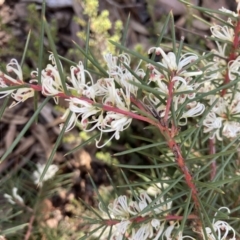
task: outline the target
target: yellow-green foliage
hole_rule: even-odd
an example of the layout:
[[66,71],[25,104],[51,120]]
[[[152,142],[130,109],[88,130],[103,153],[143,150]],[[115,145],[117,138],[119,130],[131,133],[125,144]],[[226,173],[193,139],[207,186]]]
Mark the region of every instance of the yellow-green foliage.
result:
[[[91,33],[89,43],[90,47],[94,50],[93,52],[99,57],[108,52],[115,53],[116,49],[113,45],[108,42],[108,40],[112,40],[116,42],[120,42],[122,28],[123,24],[119,19],[115,22],[111,22],[109,18],[109,10],[104,10],[98,14],[98,6],[99,8],[98,0],[84,0],[83,3],[84,13],[88,16],[90,23],[90,31]],[[77,36],[83,39],[86,39],[86,34],[85,30],[84,30],[77,33]],[[83,19],[77,19],[77,21],[84,29],[87,24]],[[113,34],[110,33],[112,30]]]
[[109,17],[109,13],[108,10],[105,10],[101,12],[100,15],[93,19],[91,23],[91,30],[95,32],[97,34],[104,35],[105,32],[111,29],[112,25],[108,17]]
[[88,15],[88,16],[93,18],[97,16],[97,12],[98,10],[99,4],[98,0],[85,0],[83,1],[84,3],[84,14]]
[[108,152],[104,152],[100,151],[102,152],[97,152],[96,154],[96,158],[97,158],[106,164],[110,165],[115,164],[119,164],[118,160],[117,159],[117,158],[112,157],[110,153]]

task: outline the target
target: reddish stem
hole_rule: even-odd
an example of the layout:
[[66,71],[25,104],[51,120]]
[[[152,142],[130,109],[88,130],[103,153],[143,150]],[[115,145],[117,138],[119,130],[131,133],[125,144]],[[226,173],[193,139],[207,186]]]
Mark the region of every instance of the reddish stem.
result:
[[165,113],[163,124],[163,126],[160,122],[157,126],[167,141],[169,147],[174,155],[175,159],[175,160],[184,176],[186,183],[191,190],[192,192],[192,198],[194,202],[196,208],[199,209],[200,205],[199,206],[198,196],[198,192],[193,180],[192,176],[188,168],[185,163],[185,160],[182,155],[181,150],[178,144],[175,140],[174,138],[177,134],[177,126],[174,126],[173,122],[170,130],[167,126],[168,126],[167,120],[168,122],[168,117],[173,99],[174,83],[172,80],[174,76],[173,72],[172,75],[168,85],[168,96]]
[[169,147],[172,151],[174,155],[176,163],[177,163],[181,171],[184,175],[186,183],[191,190],[192,192],[192,198],[194,202],[196,208],[199,209],[200,205],[199,206],[198,196],[198,192],[193,180],[192,176],[188,168],[185,163],[185,160],[182,155],[180,147],[173,137],[170,137],[168,141],[168,145]]
[[[73,98],[77,98],[85,101],[91,104],[95,104],[104,110],[109,111],[111,111],[122,114],[131,118],[137,119],[141,121],[147,122],[153,125],[156,125],[156,122],[148,118],[134,113],[129,111],[124,110],[114,107],[107,105],[96,103],[92,100],[88,98],[84,97],[79,97],[71,95],[66,95],[66,94],[62,92],[63,93],[59,93],[56,95],[53,96],[56,97],[61,97],[66,99]],[[42,91],[42,87],[41,85],[37,85],[29,84],[29,88],[30,87],[36,91]]]
[[35,217],[36,216],[32,215],[29,222],[27,231],[25,235],[24,240],[28,240],[31,236],[32,228],[33,230],[33,225],[35,218]]

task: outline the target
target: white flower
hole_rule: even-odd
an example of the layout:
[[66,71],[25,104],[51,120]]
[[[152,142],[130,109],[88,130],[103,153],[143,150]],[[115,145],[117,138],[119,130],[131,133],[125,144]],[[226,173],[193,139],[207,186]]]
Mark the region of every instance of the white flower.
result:
[[229,27],[225,25],[226,26],[215,25],[213,26],[211,26],[210,29],[213,37],[215,37],[222,40],[226,40],[232,42],[233,42],[234,36],[234,31],[232,27]]
[[183,113],[181,117],[179,118],[181,119],[185,119],[184,123],[183,121],[179,122],[179,125],[183,125],[187,124],[187,118],[192,117],[196,117],[200,115],[204,112],[205,108],[204,104],[197,102],[199,103],[188,104],[187,107],[191,107],[190,109]]
[[173,223],[172,225],[168,226],[163,235],[165,236],[167,240],[171,240],[172,239],[171,236],[173,230],[175,226]]
[[[220,64],[221,63],[222,65],[222,60],[217,60],[219,61],[208,62],[208,67],[205,72],[206,83],[205,81],[204,86],[205,88],[205,84],[207,84],[206,88],[203,89],[203,92],[207,92],[208,90],[209,86],[210,87],[214,87],[211,83],[210,81],[214,80],[219,79],[219,81],[223,81],[222,80],[220,80],[224,78],[223,73],[224,72],[219,69],[223,68]],[[209,89],[209,90],[213,90],[211,89]],[[215,57],[214,60],[216,59]]]
[[[165,215],[167,211],[169,211],[171,207],[171,201],[167,200],[167,204],[162,198],[158,199],[156,195],[154,200],[151,199],[145,191],[142,191],[139,195],[136,201],[128,201],[127,196],[123,195],[116,198],[113,202],[108,205],[108,210],[103,209],[101,203],[99,203],[99,208],[104,214],[108,211],[109,214],[115,221],[119,219],[122,221],[113,224],[114,230],[111,239],[114,240],[123,238],[123,236],[130,236],[131,234],[130,240],[145,240],[147,239],[158,240],[162,233],[165,225],[165,220],[162,224],[160,219],[151,217],[162,213]],[[135,225],[134,221],[138,219],[141,220]],[[148,206],[148,212],[144,211]],[[139,213],[144,212],[140,217]],[[150,203],[153,206],[149,207]],[[135,229],[137,225],[138,229]],[[136,218],[132,217],[135,216]]]
[[[72,114],[67,124],[67,126],[65,132],[67,132],[71,130],[75,127],[76,124],[78,119],[78,115],[74,112],[71,112],[70,109],[66,109],[65,113],[64,114],[61,118],[61,119],[66,120],[69,114],[72,113]],[[63,123],[59,125],[60,129],[61,131],[64,125]]]
[[212,132],[210,137],[211,139],[215,137],[216,136],[218,140],[222,140],[222,138],[220,136],[220,131],[219,133],[221,126],[222,128],[222,123],[223,119],[221,117],[217,117],[215,113],[213,112],[209,112],[205,119],[203,120],[204,130],[205,133],[210,132]]
[[124,235],[126,232],[128,228],[131,224],[132,223],[128,220],[123,220],[117,224],[116,225],[117,230],[120,234]]
[[[136,96],[138,88],[139,87],[132,85],[134,84],[129,83],[129,81],[133,81],[139,83],[140,83],[133,75],[125,66],[125,65],[129,67],[130,63],[130,57],[128,54],[124,53],[125,54],[121,54],[117,57],[110,54],[106,54],[104,57],[105,61],[107,62],[108,70],[109,77],[115,80],[125,91],[129,91],[131,93]],[[145,76],[145,74],[143,70],[137,67],[135,71],[136,75],[137,75],[141,77]]]
[[132,235],[130,238],[130,240],[145,240],[149,238],[153,237],[153,229],[150,223],[146,223],[148,224],[142,224],[140,228],[135,232],[135,230],[133,230]]
[[[119,140],[120,136],[120,132],[125,130],[131,124],[132,118],[127,117],[123,114],[112,112],[107,112],[105,117],[103,117],[103,110],[86,101],[76,98],[72,97],[66,100],[69,101],[69,109],[67,109],[65,113],[61,118],[66,119],[70,111],[74,114],[71,117],[67,126],[66,131],[71,130],[75,125],[77,121],[78,116],[81,116],[81,125],[85,131],[91,131],[97,127],[101,131],[101,135],[99,140],[97,140],[97,147],[101,147],[105,145],[114,137]],[[124,101],[128,102],[130,97],[121,92],[118,94],[117,90],[113,86],[115,85],[110,81],[108,95],[104,96],[103,99],[104,104],[112,106],[113,105],[123,110],[128,110]],[[110,139],[101,146],[98,145],[101,139],[103,132],[114,132]],[[87,127],[90,123],[92,125],[88,130]],[[61,128],[64,125],[60,125]]]
[[117,57],[112,55],[112,54],[109,53],[104,55],[104,59],[107,63],[107,64],[109,71],[108,73],[111,75],[115,73],[119,67],[117,66],[117,62],[118,58]]
[[[171,207],[172,202],[168,200],[166,204],[163,203],[166,202],[163,198],[161,198],[157,199],[157,195],[155,195],[155,199],[153,200],[151,199],[147,193],[147,192],[143,191],[145,192],[140,193],[138,200],[139,201],[133,201],[129,202],[129,211],[132,215],[136,215],[141,212],[143,211],[145,213],[141,214],[142,217],[146,216],[150,214],[151,215],[153,211],[156,214],[162,213],[166,214],[166,213]],[[150,203],[152,206],[147,212],[143,210],[149,206]],[[154,201],[154,204],[151,203]]]
[[[3,89],[9,87],[6,83],[5,84],[4,77],[5,76],[1,71],[0,74],[0,88]],[[13,90],[8,90],[0,91],[0,95],[3,95],[1,96],[0,97],[1,98],[3,98],[15,91],[15,89],[11,89]]]
[[16,59],[11,59],[10,63],[8,64],[7,64],[6,68],[7,72],[14,72],[17,77],[17,79],[15,79],[7,75],[3,75],[7,78],[7,80],[15,84],[20,84],[18,83],[22,84],[23,82],[23,75],[21,67],[18,63]]
[[124,195],[122,195],[115,199],[114,202],[109,204],[108,207],[109,213],[113,215],[116,218],[125,219],[129,217],[129,210],[128,206],[127,197]]
[[240,72],[240,56],[238,57],[234,60],[229,62],[228,65],[228,75],[230,80],[234,80],[239,76]]
[[23,198],[19,195],[17,193],[18,190],[15,186],[12,190],[12,196],[8,194],[5,193],[3,196],[8,200],[8,202],[14,205],[17,201],[18,202],[22,204],[24,204],[24,202]]
[[223,127],[222,134],[228,138],[235,138],[240,132],[240,123],[232,121],[225,121],[223,125]]
[[[207,234],[209,240],[221,240],[225,240],[229,234],[233,235],[233,237],[228,239],[232,240],[236,240],[235,235],[235,231],[227,222],[218,220],[218,221],[215,222],[215,218],[214,218],[212,223],[212,227],[214,230],[217,236],[217,239],[215,237],[210,227],[206,227],[205,230]],[[221,208],[217,210],[219,211],[225,208],[230,214],[230,210],[228,208],[224,207]],[[203,230],[201,230],[202,232],[203,237],[204,235]],[[216,216],[217,212],[215,215]]]
[[120,133],[129,127],[132,121],[132,118],[130,118],[125,115],[119,113],[111,112],[107,112],[107,114],[104,121],[102,121],[106,124],[102,125],[98,124],[98,129],[102,132],[114,132],[114,134],[109,138],[107,142],[106,142],[101,146],[98,145],[101,139],[101,136],[100,138],[97,142],[96,146],[100,148],[107,144],[107,143],[115,137],[115,138],[117,141],[120,137]]
[[[81,120],[81,124],[84,130],[87,131],[91,131],[99,125],[101,124],[101,114],[97,119],[95,115],[102,111],[101,109],[94,106],[93,105],[92,103],[87,103],[89,102],[76,98],[71,98],[66,101],[69,101],[69,110],[76,114],[71,118],[71,121],[69,121],[69,128],[66,129],[70,130],[75,124],[78,116],[81,115],[82,119]],[[95,123],[95,124],[92,128],[88,129],[86,129],[88,125],[93,123]],[[89,121],[90,116],[95,118],[95,120]]]
[[[42,94],[46,95],[47,96],[55,96],[54,99],[55,103],[58,104],[58,98],[56,95],[63,92],[63,88],[60,76],[59,71],[57,67],[55,59],[53,54],[52,53],[49,57],[49,58],[52,62],[52,64],[48,64],[44,70],[42,70],[41,75],[42,90]],[[62,66],[60,62],[60,66],[62,69]]]
[[[42,93],[47,96],[54,96],[58,94],[63,92],[63,87],[61,82],[59,73],[55,66],[48,64],[46,69],[42,71],[42,75],[41,79],[42,85]],[[58,99],[55,97],[54,99],[56,104],[58,103]]]
[[[164,182],[159,183],[161,182],[157,183],[148,187],[147,189],[147,193],[152,196],[155,196],[161,193],[162,191],[162,189],[164,189],[168,187],[170,185]],[[167,177],[163,177],[163,178],[160,179],[162,180],[168,180],[171,178]]]
[[33,97],[34,95],[34,90],[30,88],[21,88],[17,89],[15,93],[13,91],[11,95],[16,101],[13,102],[10,106],[10,108],[15,106],[21,102],[23,102],[29,98]]
[[78,62],[80,63],[76,66],[71,66],[70,70],[71,72],[71,77],[68,78],[68,80],[72,83],[73,87],[69,87],[69,89],[71,89],[76,90],[78,94],[82,95],[85,89],[89,87],[90,82],[88,83],[86,83],[86,81],[85,74],[89,74],[87,75],[89,76],[91,81],[91,85],[93,85],[93,81],[92,77],[88,71],[84,69],[82,62]]
[[148,53],[150,53],[155,50],[157,56],[161,54],[162,58],[163,56],[162,63],[159,62],[160,65],[171,70],[176,72],[175,76],[176,75],[184,77],[188,77],[192,76],[201,75],[202,73],[202,71],[187,72],[188,71],[184,70],[185,67],[192,62],[196,61],[198,58],[198,56],[192,53],[187,53],[181,56],[181,57],[177,63],[176,55],[172,52],[168,52],[170,53],[166,54],[161,47],[154,48],[156,47],[154,47],[149,49]]
[[228,109],[228,105],[229,105],[227,101],[223,98],[216,95],[212,95],[214,96],[210,96],[209,104],[211,107],[216,100],[217,100],[217,101],[214,106],[213,105],[212,111],[218,115],[218,116],[225,117],[227,109]]
[[161,224],[162,225],[158,228],[160,229],[157,229],[157,232],[155,238],[152,240],[158,240],[161,238],[158,238],[162,235],[164,228],[165,223]]
[[[152,107],[151,105],[153,105],[154,106],[157,113],[158,113],[159,117],[164,117],[165,113],[166,106],[164,105],[166,104],[162,104],[159,99],[152,94],[151,94],[148,96],[150,103],[150,107]],[[158,89],[157,87],[156,89]],[[156,106],[158,107],[155,107]]]
[[[180,103],[181,103],[185,102],[186,98],[191,99],[193,99],[195,97],[196,93],[194,91],[194,87],[190,85],[184,84],[180,84],[182,85],[177,86],[177,90],[176,88],[174,92],[179,94],[180,95],[176,98],[178,98]],[[184,92],[187,91],[192,91],[192,93],[185,93],[181,94],[179,93]]]
[[[227,58],[226,53],[225,54],[227,45],[228,44],[224,43],[220,43],[217,41],[215,41],[215,42],[217,46],[218,50],[214,49],[213,48],[212,52],[223,58]],[[217,61],[218,60],[220,59],[218,57],[216,60],[216,58],[213,59]],[[224,66],[226,63],[226,61],[223,62],[225,63]],[[222,46],[221,44],[222,44],[224,45]]]
[[42,164],[38,163],[36,164],[37,166],[37,170],[34,171],[32,176],[33,180],[36,185],[38,184],[41,188],[42,184],[43,181],[44,182],[46,181],[54,177],[54,176],[59,169],[59,167],[57,165],[53,164],[50,165],[47,170],[42,180],[42,182],[41,181],[40,183],[40,178],[43,172],[46,165],[47,164]]
[[[143,211],[152,201],[152,200],[147,193],[148,192],[143,191],[145,192],[140,193],[138,201],[138,206],[139,212]],[[140,216],[145,216],[150,214],[151,212],[151,210],[147,211],[149,212],[146,212]]]
[[[17,77],[16,79],[12,77],[1,72],[0,73],[0,88],[6,88],[12,86],[17,86],[22,85],[24,84],[23,80],[23,76],[21,67],[18,63],[16,59],[12,59],[6,68],[7,72],[13,72]],[[30,88],[19,88],[17,89],[8,90],[2,91],[0,93],[1,97],[0,98],[2,98],[10,94],[15,101],[9,107],[13,107],[21,102],[23,102],[29,98],[33,97],[34,95],[34,90]]]
[[[217,50],[215,49],[212,50],[212,51],[216,56],[213,57],[213,61],[215,62],[218,67],[218,68],[223,67],[227,65],[227,57],[225,52],[226,52],[227,43],[220,43],[217,41],[215,41],[215,42],[217,46]],[[215,73],[220,72],[222,71],[218,71]],[[209,67],[208,70],[209,72]]]

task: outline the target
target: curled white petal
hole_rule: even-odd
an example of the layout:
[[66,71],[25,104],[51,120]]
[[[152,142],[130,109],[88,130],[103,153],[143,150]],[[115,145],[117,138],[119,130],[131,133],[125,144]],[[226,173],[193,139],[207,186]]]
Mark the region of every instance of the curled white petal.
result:
[[234,32],[233,28],[227,26],[213,25],[215,26],[210,27],[211,32],[213,37],[214,37],[218,38],[222,40],[226,40],[232,42],[233,42],[234,36]]

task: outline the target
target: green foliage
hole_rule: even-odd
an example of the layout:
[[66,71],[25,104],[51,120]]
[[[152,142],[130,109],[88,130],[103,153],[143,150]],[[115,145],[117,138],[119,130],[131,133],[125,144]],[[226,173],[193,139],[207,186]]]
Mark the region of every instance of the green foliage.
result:
[[[22,79],[13,79],[3,72],[0,92],[12,94],[19,103],[29,97],[28,92],[21,95],[16,91],[24,89],[39,91],[47,98],[39,104],[34,97],[36,109],[29,121],[25,124],[11,145],[1,157],[2,162],[6,160],[25,135],[49,100],[53,97],[57,105],[59,98],[64,98],[69,105],[64,114],[65,123],[60,126],[59,134],[38,176],[40,184],[38,189],[33,182],[32,175],[36,167],[30,163],[24,168],[10,174],[4,173],[1,182],[2,187],[1,192],[5,199],[2,212],[4,216],[0,221],[0,229],[6,237],[21,238],[28,232],[26,223],[30,222],[32,239],[44,238],[51,239],[129,239],[131,235],[133,240],[152,239],[181,239],[185,238],[210,240],[236,239],[240,237],[239,199],[240,179],[239,169],[240,107],[240,80],[239,39],[240,20],[231,13],[216,12],[220,15],[229,14],[233,21],[221,21],[225,28],[214,26],[212,39],[217,42],[218,50],[207,53],[192,48],[176,38],[174,21],[171,13],[166,17],[156,42],[156,47],[149,49],[150,59],[139,45],[133,50],[128,49],[124,44],[127,28],[123,34],[123,42],[119,43],[122,24],[116,21],[113,27],[107,11],[98,12],[98,0],[83,1],[85,13],[90,19],[89,24],[81,18],[77,20],[84,30],[78,34],[87,41],[85,49],[75,45],[85,58],[84,62],[72,63],[58,55],[51,29],[44,17],[41,23],[49,42],[52,63],[40,72],[33,85],[29,85]],[[96,147],[104,147],[108,150],[90,149],[92,156],[102,162],[102,169],[86,168],[76,175],[77,186],[73,186],[73,174],[60,172],[71,163],[67,161],[53,178],[46,180],[58,149],[62,144],[73,142],[73,135],[64,135],[65,131],[79,125],[80,131],[86,131],[79,134],[83,141],[64,156],[70,156],[78,150],[84,147],[92,148],[91,142],[96,141]],[[62,212],[66,213],[57,226],[52,223],[60,216],[55,212],[45,211],[46,202],[62,190],[75,187],[81,194],[84,190],[86,202],[76,199],[70,194]],[[33,38],[33,46],[40,49],[38,59],[31,51],[21,57],[30,57],[44,67],[42,43],[43,35],[40,42]],[[171,43],[165,51],[163,43],[166,30],[170,33]],[[62,63],[72,64],[68,78]],[[15,71],[18,76],[22,66],[12,61]],[[109,51],[113,53],[106,56],[105,66],[99,56]],[[87,62],[91,64],[92,70],[97,79],[92,79]],[[7,105],[7,100],[0,109],[1,117]],[[210,10],[197,8],[201,11],[210,14]],[[92,183],[92,189],[85,187],[87,183]],[[110,33],[115,26],[115,36]],[[45,224],[47,217],[53,221]],[[18,194],[13,191],[14,187],[18,189]],[[7,79],[11,85],[6,87]],[[155,56],[161,59],[155,61]]]
[[[114,41],[119,42],[121,38],[122,24],[120,20],[115,21],[117,22],[112,23],[109,17],[109,10],[104,10],[98,14],[98,0],[86,0],[82,3],[83,5],[84,13],[88,18],[90,22],[90,36],[89,45],[94,53],[96,57],[101,59],[103,54],[110,52],[114,54],[116,51],[116,49],[113,45],[109,43],[109,39]],[[84,29],[76,34],[81,39],[86,39],[86,30],[87,22],[83,19],[75,18],[76,22]]]

